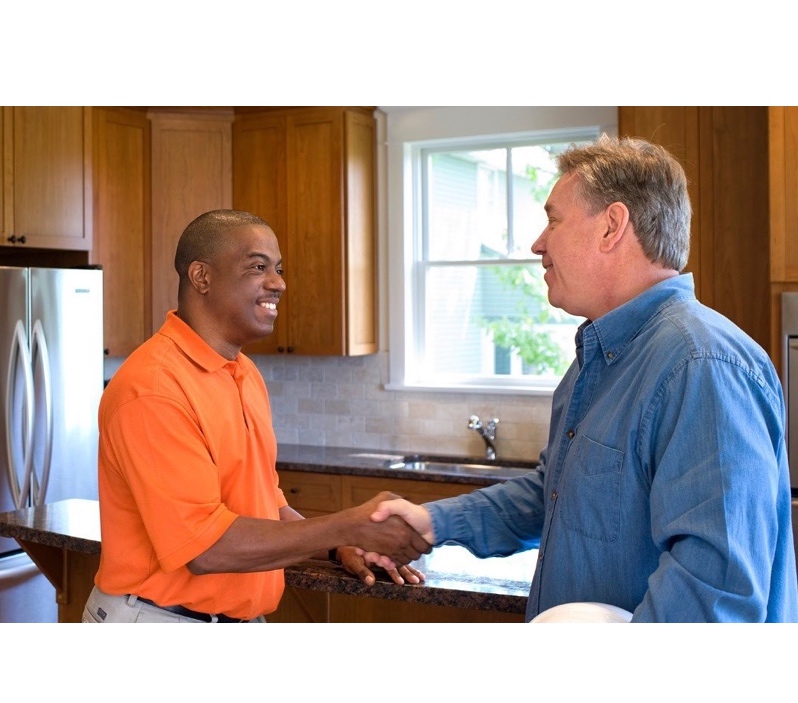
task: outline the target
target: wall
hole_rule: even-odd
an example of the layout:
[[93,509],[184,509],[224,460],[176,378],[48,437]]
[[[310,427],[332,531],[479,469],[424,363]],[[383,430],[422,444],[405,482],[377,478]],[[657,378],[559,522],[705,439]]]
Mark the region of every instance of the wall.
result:
[[476,414],[485,419],[498,416],[497,445],[499,457],[536,459],[547,438],[551,400],[549,396],[388,390],[390,363],[389,348],[395,354],[397,334],[401,335],[402,312],[395,286],[401,281],[403,214],[402,191],[402,148],[405,141],[581,126],[598,125],[613,134],[617,129],[617,107],[384,107],[379,112],[379,233],[380,353],[366,357],[342,358],[263,356],[255,359],[269,387],[278,442],[333,446],[352,446],[368,449],[481,455],[485,448],[480,438],[466,427],[469,415]]
[[536,459],[546,439],[551,403],[549,396],[531,397],[504,395],[388,391],[383,388],[387,382],[388,354],[384,351],[374,355],[348,358],[265,356],[254,357],[269,389],[278,442],[429,453],[482,455],[485,445],[475,432],[467,430],[468,417],[475,413],[485,420],[498,416],[497,447],[499,457]]

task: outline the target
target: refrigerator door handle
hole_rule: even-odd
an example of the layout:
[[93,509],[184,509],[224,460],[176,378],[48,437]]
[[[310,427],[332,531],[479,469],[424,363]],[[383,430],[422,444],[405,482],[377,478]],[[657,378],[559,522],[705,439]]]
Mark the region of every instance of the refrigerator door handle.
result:
[[43,505],[50,476],[53,444],[53,415],[51,370],[47,343],[41,320],[35,320],[31,336],[31,368],[35,375],[36,367],[40,364],[45,408],[44,406],[45,437],[44,453],[40,481],[37,476],[35,462],[31,462],[31,501],[33,505]]
[[[22,321],[18,320],[15,326],[9,359],[7,375],[6,412],[6,441],[8,460],[7,465],[8,477],[14,503],[18,509],[27,507],[31,478],[33,454],[32,449],[34,416],[33,407],[33,381],[27,337]],[[25,396],[22,400],[22,417],[14,417],[14,407],[16,382],[19,372],[21,368]],[[14,431],[17,427],[22,439],[22,449],[23,479],[21,487],[19,480],[20,473],[13,450]]]

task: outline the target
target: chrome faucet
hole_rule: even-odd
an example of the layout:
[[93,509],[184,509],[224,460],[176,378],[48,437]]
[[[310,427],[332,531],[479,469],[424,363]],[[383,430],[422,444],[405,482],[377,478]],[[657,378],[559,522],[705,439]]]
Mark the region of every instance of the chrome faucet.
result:
[[492,418],[485,426],[477,415],[473,415],[469,417],[468,428],[477,432],[482,438],[486,445],[486,459],[491,460],[496,460],[496,448],[494,443],[496,432],[496,427],[499,421],[499,418]]

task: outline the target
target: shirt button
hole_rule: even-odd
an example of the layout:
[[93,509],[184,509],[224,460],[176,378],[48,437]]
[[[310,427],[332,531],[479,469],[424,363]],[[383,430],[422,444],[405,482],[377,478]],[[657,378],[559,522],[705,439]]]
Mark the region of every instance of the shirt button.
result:
[[568,438],[572,440],[575,435],[575,431],[573,430],[568,430],[567,435]]
[[614,358],[614,353],[612,352],[608,352],[606,355],[609,360],[610,358],[610,360]]
[[551,499],[555,502],[558,496],[558,495],[556,491],[553,491],[551,495]]

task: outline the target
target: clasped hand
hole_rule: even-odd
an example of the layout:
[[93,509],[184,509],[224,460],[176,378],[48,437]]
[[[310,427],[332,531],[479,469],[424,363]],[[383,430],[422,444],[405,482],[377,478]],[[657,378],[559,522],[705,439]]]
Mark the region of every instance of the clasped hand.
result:
[[[358,541],[360,546],[342,547],[338,549],[338,556],[344,568],[350,573],[357,576],[368,585],[372,585],[377,579],[369,567],[379,567],[385,570],[395,583],[401,585],[406,582],[416,584],[424,581],[424,574],[408,564],[431,551],[432,545],[417,532],[399,513],[379,512],[383,505],[402,502],[396,494],[385,491],[353,510],[361,521],[362,536]],[[379,514],[380,519],[373,518]]]

